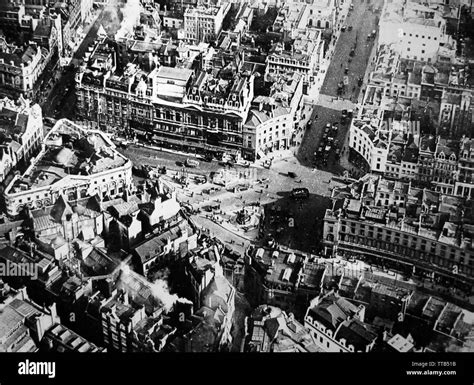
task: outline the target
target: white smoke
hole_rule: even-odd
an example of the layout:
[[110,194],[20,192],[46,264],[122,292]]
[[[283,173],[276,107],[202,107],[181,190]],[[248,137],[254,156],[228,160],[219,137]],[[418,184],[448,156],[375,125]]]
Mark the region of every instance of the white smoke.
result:
[[127,287],[132,284],[133,281],[138,281],[147,286],[150,290],[154,298],[160,302],[163,306],[166,312],[171,311],[177,302],[192,304],[192,302],[185,298],[181,298],[176,294],[171,294],[169,290],[168,284],[166,280],[160,279],[155,280],[153,283],[149,282],[146,278],[130,269],[128,264],[121,262],[120,269],[121,273],[120,278],[121,282]]
[[139,25],[140,21],[141,5],[139,0],[127,0],[126,4],[121,11],[123,15],[123,19],[119,30],[116,35],[117,40],[126,36],[133,33],[135,26]]
[[104,16],[104,20],[103,21],[102,26],[105,30],[109,36],[114,36],[119,29],[120,29],[121,21],[119,14],[120,5],[118,0],[109,0],[103,12]]
[[168,285],[166,281],[160,279],[153,282],[155,283],[150,284],[150,288],[155,298],[161,302],[165,308],[166,312],[169,312],[173,308],[175,304],[180,298],[175,294],[171,294],[169,291]]

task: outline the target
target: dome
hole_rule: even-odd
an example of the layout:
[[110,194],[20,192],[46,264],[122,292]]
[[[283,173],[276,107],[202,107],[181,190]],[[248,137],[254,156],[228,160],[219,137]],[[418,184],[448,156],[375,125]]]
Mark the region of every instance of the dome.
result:
[[55,162],[60,164],[64,166],[69,165],[72,163],[74,157],[74,153],[71,149],[67,148],[63,148],[56,154],[55,158]]

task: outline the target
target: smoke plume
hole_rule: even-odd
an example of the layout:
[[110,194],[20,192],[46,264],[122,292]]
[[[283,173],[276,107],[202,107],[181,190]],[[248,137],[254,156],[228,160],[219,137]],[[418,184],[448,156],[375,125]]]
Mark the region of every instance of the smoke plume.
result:
[[171,311],[177,302],[193,304],[192,302],[185,298],[181,298],[176,294],[172,294],[170,293],[167,281],[163,279],[156,279],[153,283],[147,280],[146,278],[130,269],[128,265],[122,262],[120,266],[121,275],[120,276],[120,280],[124,287],[130,288],[137,287],[134,283],[139,282],[142,286],[147,286],[155,299],[162,304],[166,312]]
[[124,37],[134,32],[134,27],[138,25],[140,22],[141,5],[139,0],[128,0],[122,10],[123,18],[120,28],[116,35],[117,40]]

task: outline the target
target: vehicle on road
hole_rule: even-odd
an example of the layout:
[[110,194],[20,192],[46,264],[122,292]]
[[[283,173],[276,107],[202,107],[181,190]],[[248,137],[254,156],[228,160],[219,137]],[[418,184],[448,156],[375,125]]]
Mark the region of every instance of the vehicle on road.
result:
[[248,168],[250,167],[250,162],[245,160],[240,160],[236,162],[238,165],[243,167]]
[[309,197],[309,190],[306,188],[296,188],[292,190],[291,195],[290,193],[291,198],[299,200],[300,199],[308,199]]
[[207,182],[207,180],[206,176],[200,175],[196,175],[194,178],[195,182],[198,184],[202,184]]
[[344,74],[347,75],[349,71],[349,69],[347,66],[344,71]]
[[346,26],[342,26],[341,28],[341,32],[345,32],[346,30]]
[[207,162],[211,162],[213,159],[213,158],[212,154],[209,153],[205,154],[202,158],[203,160]]
[[189,159],[190,158],[186,159],[185,164],[188,167],[195,168],[199,166],[199,162],[197,160]]

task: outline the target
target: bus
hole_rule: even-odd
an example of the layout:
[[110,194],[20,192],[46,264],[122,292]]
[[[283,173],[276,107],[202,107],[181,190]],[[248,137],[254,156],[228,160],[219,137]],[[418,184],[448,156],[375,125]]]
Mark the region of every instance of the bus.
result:
[[199,166],[199,162],[196,160],[190,159],[186,159],[185,165],[188,167],[190,167],[194,168]]
[[306,188],[296,188],[292,190],[291,194],[291,198],[296,199],[308,199],[309,197],[309,190]]

